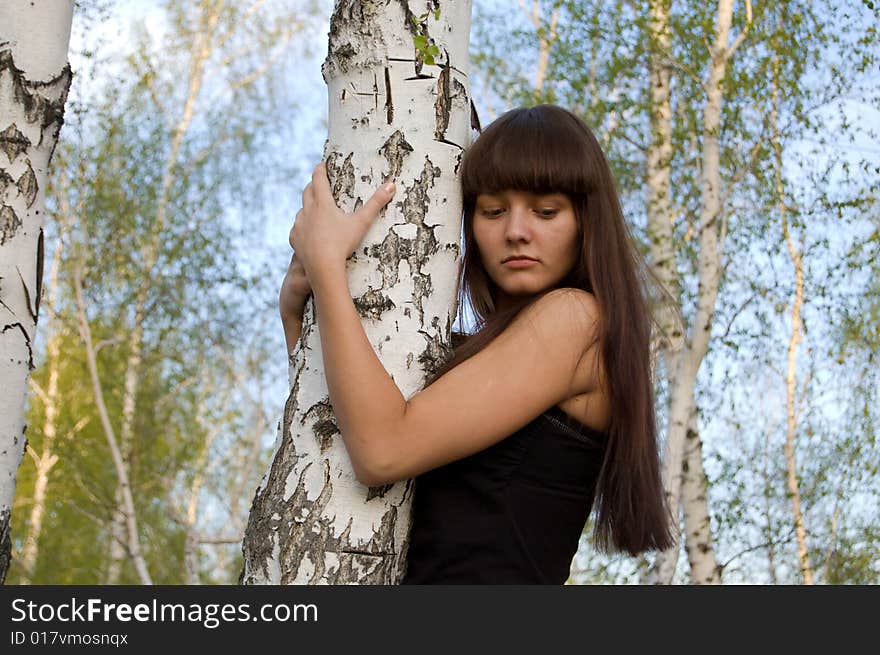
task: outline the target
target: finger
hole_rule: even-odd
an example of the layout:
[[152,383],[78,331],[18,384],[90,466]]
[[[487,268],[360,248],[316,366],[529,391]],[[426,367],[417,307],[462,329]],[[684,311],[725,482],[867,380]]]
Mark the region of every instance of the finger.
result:
[[296,214],[294,224],[291,228],[289,234],[289,243],[291,248],[295,248],[294,241],[294,231],[296,227],[296,224],[299,220],[302,213],[302,208]]
[[303,191],[302,196],[302,203],[303,207],[311,207],[314,203],[315,198],[313,190],[313,186],[311,182],[306,185]]
[[312,180],[312,186],[315,200],[319,202],[328,200],[335,203],[327,174],[325,163],[321,162],[313,169]]
[[388,182],[375,191],[366,203],[356,212],[356,216],[366,221],[371,222],[377,217],[379,213],[390,201],[394,197],[395,187],[393,182]]

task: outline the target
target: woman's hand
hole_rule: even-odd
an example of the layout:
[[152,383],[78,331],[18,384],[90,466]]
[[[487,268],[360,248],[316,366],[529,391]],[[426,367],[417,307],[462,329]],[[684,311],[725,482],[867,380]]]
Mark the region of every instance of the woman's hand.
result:
[[295,222],[290,232],[290,245],[295,248],[307,278],[313,283],[325,271],[344,266],[346,260],[355,250],[379,213],[394,196],[394,184],[389,182],[381,187],[355,212],[348,214],[338,207],[333,197],[324,163],[319,163],[314,170],[311,183],[307,185],[302,194],[302,209],[297,213]]
[[311,285],[301,262],[294,252],[291,258],[290,264],[282,283],[279,295],[279,308],[282,320],[286,321],[290,319],[301,322],[306,302],[311,293]]

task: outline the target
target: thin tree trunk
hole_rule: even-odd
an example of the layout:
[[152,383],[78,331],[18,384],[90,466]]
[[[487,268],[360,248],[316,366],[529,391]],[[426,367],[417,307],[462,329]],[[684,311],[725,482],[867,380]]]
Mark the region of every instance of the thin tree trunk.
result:
[[80,330],[86,349],[87,362],[92,383],[96,403],[109,447],[121,490],[127,530],[127,548],[142,584],[151,585],[152,581],[142,554],[135,510],[127,471],[122,460],[122,455],[106,407],[97,366],[96,355],[88,322],[82,284],[82,273],[78,264],[74,274],[74,285]]
[[0,377],[5,383],[0,398],[0,584],[5,580],[11,556],[10,523],[16,476],[25,448],[25,410],[29,374],[33,367],[33,350],[41,293],[43,258],[43,230],[48,169],[63,120],[65,102],[71,79],[67,58],[73,7],[71,0],[52,2],[3,2],[0,6],[0,281]]
[[[546,72],[549,59],[550,51],[557,36],[556,30],[559,16],[559,7],[555,8],[552,13],[548,34],[541,34],[541,4],[540,0],[533,0],[532,9],[529,17],[538,35],[539,41],[539,49],[535,81],[534,85],[535,95],[539,98],[543,88],[546,76]],[[526,11],[524,0],[520,0],[520,6]]]
[[[120,426],[120,447],[123,464],[130,475],[130,461],[134,436],[133,432],[143,357],[144,322],[149,291],[153,282],[153,270],[157,262],[163,233],[167,219],[168,205],[183,140],[192,121],[196,104],[204,79],[205,66],[213,50],[212,39],[216,30],[222,6],[215,4],[202,5],[204,27],[195,35],[187,94],[182,113],[172,134],[170,150],[165,166],[155,217],[144,254],[144,269],[134,305],[134,323],[128,331],[128,345],[122,407],[122,422]],[[118,581],[125,552],[118,537],[125,532],[125,513],[122,509],[122,489],[117,489],[115,497],[118,509],[114,512],[110,530],[111,538],[107,584],[114,584]]]
[[[458,162],[470,136],[470,98],[467,84],[471,0],[441,3],[439,19],[431,15],[417,28],[418,15],[426,10],[424,2],[362,3],[351,0],[338,0],[331,18],[328,56],[322,68],[329,92],[329,139],[324,152],[335,197],[349,211],[383,181],[395,179],[399,190],[395,201],[375,224],[348,265],[349,285],[372,345],[406,399],[423,387],[425,374],[439,365],[446,355],[454,316],[458,269],[461,202],[456,177]],[[308,302],[301,341],[293,353],[292,385],[273,459],[255,496],[243,544],[244,564],[242,583],[341,583],[395,584],[405,571],[413,481],[368,489],[356,481],[330,406],[323,371],[320,340],[313,303]],[[413,35],[423,32],[441,51],[434,65],[425,64],[413,45]]]
[[765,531],[768,555],[767,560],[768,571],[771,584],[777,585],[775,539],[775,531],[772,518],[770,502],[771,483],[769,470],[770,450],[770,435],[776,430],[768,429],[765,436],[764,457],[764,465],[762,469],[764,486],[764,491],[763,496],[766,521]]
[[708,482],[703,466],[702,445],[698,430],[697,409],[694,405],[689,423],[683,472],[682,495],[682,510],[685,528],[685,548],[689,558],[691,579],[694,584],[721,584],[721,570],[715,561],[707,496]]
[[[719,137],[723,96],[722,84],[725,78],[728,62],[745,37],[744,30],[732,45],[728,45],[733,11],[733,0],[718,0],[714,41],[710,48],[711,62],[705,86],[706,100],[703,110],[703,143],[701,181],[702,192],[698,234],[699,245],[697,306],[688,346],[678,355],[671,382],[671,399],[663,461],[663,476],[669,508],[678,508],[682,493],[682,471],[687,429],[694,403],[694,388],[698,371],[707,352],[721,275],[721,260],[725,227],[722,223],[721,175]],[[681,551],[678,543],[673,547],[658,554],[648,580],[654,583],[670,583]],[[718,569],[710,539],[702,541],[707,550],[695,549],[694,554],[699,560],[699,570],[705,571]],[[706,500],[707,489],[688,490],[688,497]],[[705,484],[705,477],[688,476],[688,483]],[[752,22],[751,3],[746,0],[747,26]],[[691,518],[705,512],[690,512]],[[706,529],[695,525],[694,530]]]
[[[797,433],[796,400],[797,369],[796,362],[798,345],[802,339],[801,318],[800,318],[803,301],[804,282],[802,253],[798,250],[790,229],[782,173],[782,147],[778,130],[779,80],[779,61],[777,56],[773,63],[773,104],[771,116],[773,135],[774,165],[774,175],[777,209],[781,220],[783,233],[795,273],[795,297],[792,304],[791,329],[787,356],[786,387],[786,439],[784,449],[787,472],[787,485],[788,493],[792,500],[792,511],[797,544],[798,561],[804,584],[809,585],[815,584],[807,546],[807,535],[802,511],[796,460],[796,437]],[[782,22],[780,13],[780,29]]]
[[[682,327],[676,317],[681,300],[674,246],[674,227],[675,215],[671,200],[671,168],[673,154],[671,88],[670,79],[671,37],[669,24],[671,7],[671,0],[651,0],[649,8],[649,56],[650,138],[646,158],[646,208],[650,266],[653,274],[667,295],[656,299],[656,314],[660,333],[655,337],[669,384],[671,407],[681,394],[681,387],[675,384],[685,338]],[[662,580],[671,580],[677,559],[669,557],[661,574]],[[672,515],[678,518],[680,510],[677,504],[669,506]],[[647,582],[655,582],[650,568],[644,577]],[[672,528],[677,542],[678,520]]]

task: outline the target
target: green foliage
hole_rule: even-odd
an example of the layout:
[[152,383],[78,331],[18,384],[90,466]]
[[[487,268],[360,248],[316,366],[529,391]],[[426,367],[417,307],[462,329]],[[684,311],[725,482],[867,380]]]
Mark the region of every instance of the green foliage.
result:
[[428,18],[432,16],[436,22],[440,17],[440,10],[439,3],[436,8],[417,16],[411,14],[410,19],[414,27],[413,45],[420,60],[426,64],[431,65],[435,65],[436,58],[440,55],[440,50],[429,34]]

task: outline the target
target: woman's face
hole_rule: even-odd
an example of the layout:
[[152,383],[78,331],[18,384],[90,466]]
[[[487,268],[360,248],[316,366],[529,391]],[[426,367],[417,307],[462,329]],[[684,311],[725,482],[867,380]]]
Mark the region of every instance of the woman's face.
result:
[[579,246],[577,217],[570,200],[564,193],[539,194],[509,190],[492,194],[479,194],[476,200],[473,222],[474,235],[485,270],[498,287],[497,310],[504,310],[514,298],[533,295],[554,287],[568,274],[577,260]]

